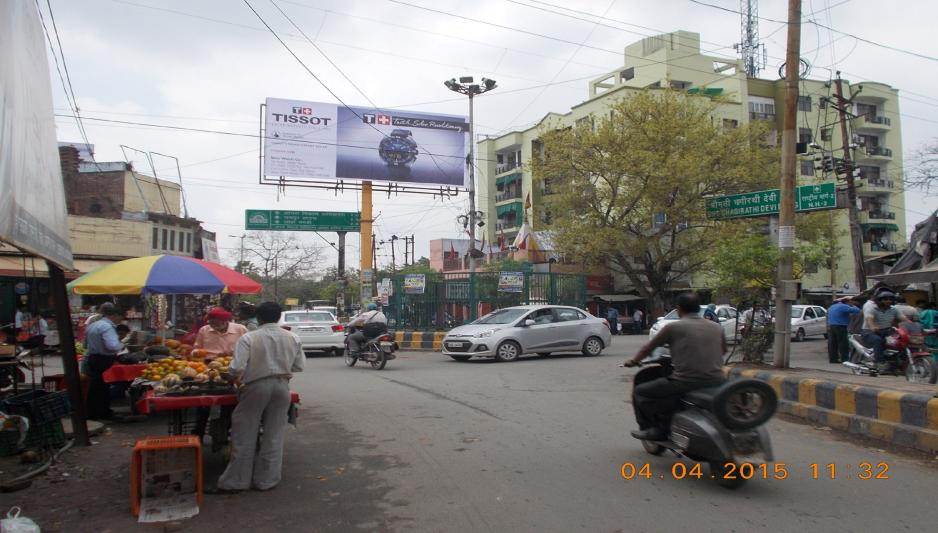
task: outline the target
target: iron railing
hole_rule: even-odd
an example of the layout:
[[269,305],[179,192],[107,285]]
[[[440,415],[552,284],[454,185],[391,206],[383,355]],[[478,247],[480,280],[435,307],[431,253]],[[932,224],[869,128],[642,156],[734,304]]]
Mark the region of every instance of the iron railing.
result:
[[586,276],[577,274],[567,274],[523,272],[522,286],[513,288],[516,292],[509,292],[512,287],[500,287],[501,272],[478,272],[474,274],[462,273],[439,273],[425,274],[423,292],[419,294],[404,293],[404,274],[393,277],[393,293],[385,310],[393,329],[423,331],[444,330],[470,322],[497,309],[519,305],[538,304],[570,305],[585,309],[587,304]]

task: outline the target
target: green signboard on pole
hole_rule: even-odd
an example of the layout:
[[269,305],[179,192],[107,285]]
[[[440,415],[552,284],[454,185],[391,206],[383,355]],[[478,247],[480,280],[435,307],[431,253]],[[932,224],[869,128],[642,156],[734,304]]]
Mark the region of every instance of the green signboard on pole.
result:
[[[780,197],[780,189],[767,190],[717,197],[708,199],[706,204],[707,218],[717,220],[775,215],[779,213]],[[813,185],[806,185],[797,187],[795,197],[795,209],[799,212],[837,208],[836,191],[835,183],[829,182]]]
[[321,231],[354,232],[360,231],[360,212],[332,212],[277,210],[262,210],[248,209],[245,213],[245,230],[301,231]]

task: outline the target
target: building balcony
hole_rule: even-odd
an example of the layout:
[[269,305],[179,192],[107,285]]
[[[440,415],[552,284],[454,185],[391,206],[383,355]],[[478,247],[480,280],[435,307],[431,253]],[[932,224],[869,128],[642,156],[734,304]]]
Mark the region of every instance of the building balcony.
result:
[[888,254],[898,252],[899,248],[897,244],[893,243],[863,243],[864,251],[864,255],[868,257]]
[[509,233],[520,229],[521,221],[503,221],[499,220],[496,224],[496,231],[500,233],[502,232]]
[[878,146],[868,147],[859,151],[859,159],[884,160],[891,160],[894,152],[889,148]]
[[510,162],[506,163],[496,164],[496,175],[504,174],[520,168],[522,166],[520,162]]
[[896,212],[874,211],[870,211],[866,214],[869,220],[895,220],[896,216]]
[[885,116],[865,115],[861,115],[855,122],[854,127],[857,129],[868,129],[880,131],[887,131],[891,129],[891,119]]
[[750,111],[749,116],[751,120],[757,120],[776,121],[776,115],[773,113],[766,113]]
[[522,194],[519,188],[518,190],[500,192],[496,194],[495,198],[496,204],[518,200],[522,199]]
[[892,191],[896,187],[895,181],[876,178],[867,178],[863,180],[864,185],[867,190],[872,189],[884,189]]

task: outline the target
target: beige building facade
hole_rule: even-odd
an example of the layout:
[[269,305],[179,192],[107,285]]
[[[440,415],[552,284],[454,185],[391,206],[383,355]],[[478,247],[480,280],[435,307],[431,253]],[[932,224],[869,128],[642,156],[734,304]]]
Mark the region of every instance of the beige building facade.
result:
[[[563,114],[550,112],[531,128],[477,141],[479,169],[478,206],[485,216],[488,243],[511,242],[525,221],[535,230],[549,228],[549,215],[543,207],[543,197],[553,191],[534,186],[528,163],[539,147],[539,135],[546,129],[566,127],[609,115],[611,104],[637,90],[664,88],[681,90],[701,96],[720,97],[714,119],[729,127],[755,120],[769,120],[780,133],[784,81],[747,78],[741,60],[713,56],[701,51],[699,34],[679,31],[647,38],[625,47],[623,65],[589,82],[587,99]],[[843,81],[844,96],[855,95],[849,128],[852,154],[861,173],[859,190],[865,261],[900,251],[906,241],[904,199],[901,184],[901,136],[897,90],[880,83],[851,83]],[[805,184],[835,180],[832,174],[819,169],[823,154],[844,157],[836,108],[829,104],[836,88],[826,81],[805,80],[802,84],[798,118],[799,137],[809,151],[800,157],[798,182]],[[853,272],[846,209],[831,210],[830,220],[839,236],[840,259],[832,272],[824,267],[811,268],[804,280],[805,288],[821,290],[833,287],[852,291]]]

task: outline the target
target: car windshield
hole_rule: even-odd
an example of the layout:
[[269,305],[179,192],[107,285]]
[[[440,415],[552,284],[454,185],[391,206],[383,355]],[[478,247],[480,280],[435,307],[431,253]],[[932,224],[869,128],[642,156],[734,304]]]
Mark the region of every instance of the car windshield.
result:
[[803,311],[804,308],[800,307],[792,307],[791,312],[791,318],[801,318]]
[[[663,320],[677,320],[679,317],[676,309],[670,312],[663,317]],[[704,308],[702,307],[698,314],[702,317],[703,316]]]
[[529,309],[515,308],[504,309],[498,310],[483,317],[474,322],[474,324],[509,324],[521,318],[525,314],[530,311]]
[[296,322],[331,322],[334,320],[331,314],[327,312],[310,312],[306,313],[289,313],[285,314],[284,321],[289,323]]

